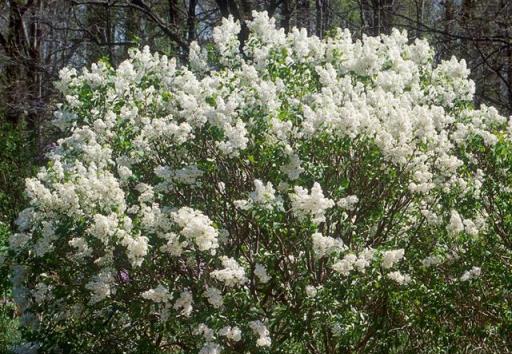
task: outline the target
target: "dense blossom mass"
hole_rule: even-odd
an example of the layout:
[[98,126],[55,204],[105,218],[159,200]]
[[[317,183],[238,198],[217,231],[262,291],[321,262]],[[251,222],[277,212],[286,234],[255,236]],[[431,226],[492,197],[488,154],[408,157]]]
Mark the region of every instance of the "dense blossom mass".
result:
[[[235,353],[323,353],[387,351],[395,341],[427,347],[442,338],[440,328],[464,323],[465,303],[476,300],[464,294],[476,294],[500,266],[489,266],[481,250],[491,246],[506,252],[493,227],[498,223],[485,203],[488,168],[481,163],[483,155],[510,142],[509,122],[492,107],[473,108],[474,87],[465,62],[454,59],[434,65],[432,50],[425,40],[409,43],[405,32],[353,40],[349,32],[341,30],[322,40],[296,28],[285,34],[266,13],[254,13],[243,48],[239,41],[240,24],[229,17],[213,33],[214,46],[190,45],[189,65],[178,65],[174,59],[137,49],[115,69],[102,62],[80,72],[64,68],[57,86],[65,98],[55,115],[54,123],[66,133],[49,155],[49,165],[26,183],[30,205],[17,219],[18,232],[10,240],[14,294],[26,328],[27,348],[40,348],[41,352],[108,352]],[[480,328],[499,345],[504,338],[501,323],[491,316],[500,308],[489,308]],[[447,309],[453,310],[453,322],[435,317]],[[467,322],[461,331],[472,336],[474,322]],[[492,296],[500,297],[502,288],[496,287]],[[478,299],[487,302],[489,295],[483,292]],[[434,305],[440,313],[425,313]]]

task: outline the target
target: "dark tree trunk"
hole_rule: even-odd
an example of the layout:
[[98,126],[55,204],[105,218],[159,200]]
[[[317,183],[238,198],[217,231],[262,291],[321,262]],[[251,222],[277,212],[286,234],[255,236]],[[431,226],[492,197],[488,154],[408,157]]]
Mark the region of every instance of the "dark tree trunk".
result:
[[325,0],[315,0],[316,20],[316,35],[321,38],[322,38],[324,31],[324,6],[323,1]]
[[281,17],[281,22],[280,24],[283,29],[284,27],[285,32],[289,32],[290,28],[291,11],[290,10],[290,0],[283,0],[282,4],[281,13],[282,19]]
[[23,120],[27,120],[28,128],[35,131],[37,126],[38,110],[42,104],[38,101],[41,95],[39,88],[40,84],[39,75],[40,66],[39,59],[40,31],[37,21],[37,16],[33,12],[29,20],[25,22],[24,15],[28,12],[37,11],[41,3],[34,1],[29,1],[22,7],[17,1],[11,1],[8,22],[8,29],[4,47],[8,62],[6,66],[4,79],[6,84],[6,119],[16,124]]
[[309,0],[298,0],[297,3],[297,27],[302,28],[306,28],[308,32],[309,34],[311,29],[310,26],[310,4]]
[[187,18],[187,39],[188,43],[193,42],[191,41],[195,40],[196,34],[196,12],[197,0],[189,0],[189,4]]
[[169,19],[169,24],[173,26],[176,29],[179,23],[178,5],[176,0],[168,0],[168,7],[169,11],[168,15]]

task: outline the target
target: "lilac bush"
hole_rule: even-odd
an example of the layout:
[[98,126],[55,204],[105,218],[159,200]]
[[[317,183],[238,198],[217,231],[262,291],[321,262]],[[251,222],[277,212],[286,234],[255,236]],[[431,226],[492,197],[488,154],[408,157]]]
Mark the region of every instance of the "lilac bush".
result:
[[63,69],[57,86],[64,97],[53,122],[67,134],[50,153],[48,166],[26,182],[30,205],[18,218],[19,231],[11,237],[9,258],[16,301],[21,312],[27,343],[43,352],[176,353],[319,353],[405,351],[445,352],[446,348],[498,350],[510,344],[511,312],[505,290],[509,289],[511,248],[496,230],[499,213],[490,206],[492,189],[506,201],[511,190],[503,162],[510,144],[509,122],[492,107],[473,105],[474,85],[465,62],[453,59],[434,65],[432,48],[422,39],[410,44],[404,31],[354,41],[346,29],[322,40],[296,28],[286,35],[266,13],[253,13],[248,40],[240,52],[239,23],[228,17],[213,33],[214,47],[191,44],[188,66],[145,49],[131,51],[130,58],[115,68],[101,62],[79,73],[72,69]]

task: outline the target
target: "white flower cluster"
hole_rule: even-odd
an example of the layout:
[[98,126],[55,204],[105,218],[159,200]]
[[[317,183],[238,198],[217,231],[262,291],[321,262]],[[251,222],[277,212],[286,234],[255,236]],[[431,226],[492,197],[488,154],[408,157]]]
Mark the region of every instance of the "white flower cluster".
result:
[[324,236],[320,233],[317,232],[312,235],[313,250],[317,258],[321,258],[334,252],[344,250],[345,248],[342,240],[331,238],[333,237]]
[[255,190],[249,194],[254,204],[259,204],[265,206],[271,206],[276,198],[274,189],[271,182],[267,182],[266,186],[261,180],[255,179],[254,182]]
[[212,271],[211,276],[219,281],[223,282],[226,286],[231,287],[245,284],[248,280],[246,277],[244,268],[239,265],[235,259],[224,256],[222,256],[221,259],[224,269]]
[[481,268],[479,267],[474,266],[469,270],[464,272],[462,276],[460,278],[461,281],[467,281],[476,278],[480,277],[481,273]]
[[258,206],[265,209],[272,210],[276,206],[281,206],[282,202],[281,198],[276,196],[276,192],[271,182],[267,182],[265,185],[260,179],[254,179],[254,191],[250,192],[248,200],[243,199],[234,201],[234,203],[239,209],[247,210],[255,206]]
[[267,347],[271,345],[271,340],[269,331],[263,322],[259,320],[257,320],[249,322],[250,329],[251,328],[255,334],[259,336],[259,337],[256,342],[257,347]]
[[255,268],[254,273],[260,282],[264,284],[269,282],[271,279],[271,278],[268,274],[266,269],[265,266],[259,263],[258,262],[255,266]]
[[129,236],[125,236],[120,242],[120,244],[126,247],[128,257],[131,262],[133,266],[141,266],[145,256],[147,255],[149,246],[148,245],[149,241],[147,237],[142,236],[134,237]]
[[[469,219],[463,219],[460,215],[456,210],[451,210],[449,222],[446,228],[449,234],[456,235],[465,232],[469,235],[473,236],[477,236],[480,231],[479,227],[473,220]],[[484,227],[481,224],[480,227]]]
[[[298,155],[293,153],[293,149],[292,151],[288,144],[285,150],[288,156],[289,162],[281,166],[280,170],[287,175],[288,178],[293,181],[298,179],[300,175],[305,169],[301,166],[301,161]],[[281,133],[277,132],[275,133],[278,135]]]
[[439,256],[435,255],[433,255],[425,258],[421,261],[422,265],[427,268],[430,267],[435,266],[442,263],[443,262],[443,258]]
[[389,269],[393,267],[395,263],[399,261],[403,258],[404,258],[405,253],[404,249],[396,249],[398,250],[393,250],[385,251],[382,256],[382,267],[385,269]]
[[215,336],[214,330],[210,328],[204,323],[200,323],[197,328],[193,330],[193,335],[199,335],[203,337],[206,341],[198,353],[202,354],[220,354],[222,347],[213,341]]
[[343,209],[349,210],[353,210],[358,202],[359,201],[358,197],[354,195],[351,195],[344,198],[340,199],[337,203],[338,206]]
[[218,233],[212,225],[211,220],[200,212],[187,207],[184,207],[173,213],[171,215],[174,221],[182,228],[180,232],[185,238],[193,240],[199,250],[202,251],[215,250],[218,246]]
[[408,284],[411,280],[411,278],[409,275],[405,274],[403,274],[399,271],[394,271],[387,274],[387,276],[388,278],[393,280],[399,284],[400,285],[404,285]]
[[456,210],[452,210],[451,213],[449,223],[447,227],[448,232],[452,234],[456,234],[460,233],[464,231],[464,226],[463,221],[459,214]]
[[142,293],[141,296],[145,299],[150,300],[156,303],[164,303],[168,302],[171,298],[171,294],[170,296],[169,291],[167,288],[160,284],[156,288],[148,290]]
[[223,304],[223,299],[221,290],[218,289],[214,287],[208,287],[203,294],[207,299],[208,303],[214,307],[215,308],[220,308]]
[[189,290],[184,290],[180,295],[180,296],[176,301],[174,305],[174,309],[180,311],[180,313],[186,317],[188,317],[191,315],[193,308],[192,304],[193,300],[192,294]]
[[344,276],[348,276],[355,267],[359,272],[364,273],[366,269],[370,264],[375,252],[372,248],[367,248],[360,252],[358,256],[352,253],[346,254],[343,258],[332,265],[332,269]]
[[219,331],[219,335],[225,337],[230,340],[237,342],[241,340],[241,330],[237,327],[225,326],[227,327],[224,327]]
[[93,277],[93,279],[86,284],[85,287],[87,290],[91,291],[91,297],[89,301],[92,304],[96,303],[105,299],[109,297],[115,291],[112,287],[114,280],[112,273],[107,270],[105,270],[97,275]]
[[317,287],[311,285],[307,285],[305,289],[306,295],[311,298],[316,296],[318,292],[318,291]]
[[299,186],[295,186],[294,193],[290,195],[293,210],[299,219],[303,219],[308,216],[312,216],[313,222],[319,223],[325,221],[325,211],[334,206],[334,202],[331,199],[325,198],[319,183],[315,182],[310,193],[305,189]]

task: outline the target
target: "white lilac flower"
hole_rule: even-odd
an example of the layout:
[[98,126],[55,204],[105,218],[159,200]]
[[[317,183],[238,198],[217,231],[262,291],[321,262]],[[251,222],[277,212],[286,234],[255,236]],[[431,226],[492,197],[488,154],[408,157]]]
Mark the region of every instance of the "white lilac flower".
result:
[[209,303],[215,308],[220,308],[223,304],[223,300],[222,291],[214,287],[209,287],[204,291],[203,296],[207,298],[208,303]]
[[253,332],[260,337],[257,340],[256,345],[259,347],[266,347],[271,345],[271,340],[269,331],[263,322],[259,320],[257,320],[249,322],[249,326],[253,331]]
[[345,249],[345,247],[342,240],[332,238],[327,236],[323,236],[322,234],[317,232],[312,235],[312,239],[313,249],[316,258],[321,258],[332,253],[336,251],[340,251]]
[[241,28],[239,22],[234,20],[232,16],[227,17],[229,18],[223,18],[221,26],[215,28],[213,32],[213,40],[223,57],[228,58],[234,56],[238,54],[239,43],[238,38],[238,34]]
[[456,210],[452,210],[451,213],[449,223],[447,226],[447,229],[450,234],[456,234],[460,233],[464,231],[464,224],[462,219],[459,214]]
[[214,339],[215,335],[214,330],[213,330],[210,328],[204,323],[200,323],[196,329],[194,329],[193,334],[202,336],[205,340],[210,341],[212,341]]
[[245,123],[240,120],[238,120],[235,125],[227,124],[229,123],[224,124],[223,128],[224,134],[227,139],[223,141],[217,143],[218,148],[226,155],[234,157],[238,156],[241,150],[245,149],[249,140],[247,136],[247,132],[246,128]]
[[197,42],[194,41],[190,43],[189,57],[189,61],[191,68],[197,72],[203,72],[208,69],[207,58],[207,54],[204,49],[202,50]]
[[298,218],[303,219],[308,216],[312,216],[312,220],[317,223],[325,221],[325,211],[334,206],[334,202],[331,200],[325,197],[319,184],[316,181],[311,189],[311,194],[307,190],[297,185],[294,189],[294,193],[290,194],[290,198],[292,203],[292,207],[294,212]]
[[398,250],[393,250],[385,251],[382,256],[382,266],[384,269],[388,269],[393,267],[395,263],[396,263],[401,260],[404,256],[404,249],[396,249]]
[[133,237],[125,234],[121,241],[121,245],[125,246],[127,251],[127,255],[132,265],[137,267],[141,265],[144,260],[144,258],[147,254],[149,250],[148,242],[149,242],[148,238],[143,236],[139,236]]
[[178,257],[182,255],[186,246],[188,245],[188,242],[186,241],[181,242],[178,235],[176,233],[170,232],[171,233],[166,233],[160,236],[167,242],[164,245],[160,246],[159,250],[164,253],[168,253],[174,256]]
[[469,219],[464,219],[463,223],[464,225],[464,229],[467,234],[471,236],[477,236],[479,232],[479,230],[476,224],[473,220]]
[[30,234],[22,233],[13,233],[9,238],[9,247],[12,249],[19,249],[24,247],[31,239],[32,238]]
[[437,255],[433,255],[425,258],[421,261],[422,265],[427,268],[430,267],[440,264],[443,262],[443,258]]
[[463,274],[460,278],[461,281],[467,281],[471,279],[478,278],[481,274],[481,268],[479,267],[474,266],[469,270],[464,272]]
[[316,287],[311,285],[307,285],[305,289],[306,295],[309,297],[315,297],[317,294],[317,289]]
[[91,297],[89,301],[92,304],[99,302],[111,296],[115,290],[113,287],[114,282],[114,278],[112,274],[109,270],[104,270],[92,278],[84,287],[91,292]]
[[235,326],[234,327],[228,326],[226,326],[222,328],[218,332],[220,336],[223,336],[230,340],[237,342],[241,340],[241,329]]
[[246,277],[244,268],[239,265],[235,259],[224,256],[221,257],[222,264],[224,268],[220,270],[216,270],[211,272],[211,276],[219,281],[223,282],[227,287],[232,287],[245,284],[248,280]]
[[206,343],[205,343],[199,352],[199,354],[220,354],[221,352],[221,347],[217,344],[212,342],[208,342]]
[[118,222],[116,214],[113,213],[107,216],[99,214],[94,215],[94,219],[93,223],[89,229],[89,233],[100,240],[104,243],[109,243],[109,238],[114,235],[117,229]]
[[179,313],[188,318],[191,314],[193,309],[192,303],[193,303],[192,293],[187,290],[183,290],[185,291],[182,291],[179,297],[176,301],[173,307],[174,307],[175,310],[179,311]]
[[340,260],[332,265],[332,269],[341,274],[345,276],[348,276],[353,269],[355,264],[357,260],[357,256],[354,254],[349,254],[345,255],[343,259]]
[[142,293],[141,296],[145,299],[150,300],[156,303],[163,303],[168,302],[171,298],[169,291],[167,288],[160,284],[156,288],[152,289],[150,289]]
[[177,182],[185,184],[192,185],[196,184],[197,179],[198,179],[205,173],[196,166],[198,165],[190,165],[192,166],[187,166],[175,171],[174,173],[173,180]]
[[271,278],[267,273],[265,266],[259,263],[256,263],[254,273],[258,279],[261,283],[266,283],[271,280]]
[[388,273],[387,276],[390,279],[396,282],[400,285],[404,285],[408,284],[411,280],[411,278],[409,275],[405,274],[403,274],[399,271],[395,271]]
[[268,182],[265,185],[260,179],[255,179],[254,182],[255,190],[250,193],[250,197],[253,203],[261,205],[270,209],[275,200],[276,200],[275,191],[272,185],[272,183]]
[[289,162],[281,167],[280,170],[288,176],[288,179],[293,180],[291,181],[298,179],[300,175],[304,170],[304,169],[301,165],[301,161],[298,155],[293,153],[288,156]]
[[375,250],[371,248],[365,248],[364,250],[360,252],[357,259],[354,263],[354,267],[360,272],[364,273],[367,267],[369,267],[372,259],[375,253]]
[[47,285],[47,284],[40,282],[35,285],[33,292],[32,290],[32,296],[33,296],[36,303],[40,304],[44,301],[51,297],[50,295],[51,293],[52,287]]
[[171,214],[174,221],[182,228],[180,233],[188,239],[193,240],[199,250],[202,251],[215,250],[218,246],[218,234],[216,230],[212,225],[211,220],[206,216],[200,212],[191,208],[185,207]]
[[24,232],[28,230],[30,228],[31,224],[34,214],[34,208],[26,208],[19,214],[15,221],[16,226],[17,225],[18,229],[20,232]]
[[341,199],[337,202],[337,204],[340,208],[348,210],[353,210],[358,202],[359,200],[357,196],[355,195],[350,195],[346,197]]

